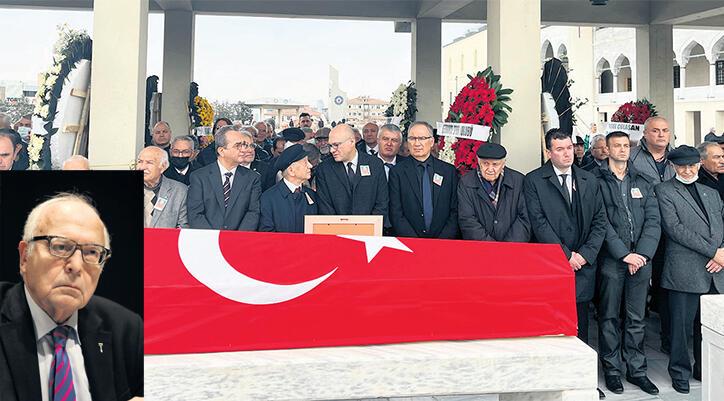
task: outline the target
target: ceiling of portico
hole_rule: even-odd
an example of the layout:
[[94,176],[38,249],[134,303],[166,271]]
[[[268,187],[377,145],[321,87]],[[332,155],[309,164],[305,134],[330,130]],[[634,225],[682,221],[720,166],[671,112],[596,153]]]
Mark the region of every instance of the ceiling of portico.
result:
[[[485,22],[487,1],[483,0],[149,0],[150,11],[177,10],[186,10],[204,14],[214,14],[313,18],[410,20],[416,18],[440,18],[448,22]],[[672,24],[680,26],[724,28],[724,2],[720,0],[609,0],[607,6],[592,6],[588,0],[541,0],[542,5],[541,16],[542,24],[612,26],[629,26],[650,24]],[[0,7],[46,8],[57,9],[92,9],[93,0],[0,0]]]

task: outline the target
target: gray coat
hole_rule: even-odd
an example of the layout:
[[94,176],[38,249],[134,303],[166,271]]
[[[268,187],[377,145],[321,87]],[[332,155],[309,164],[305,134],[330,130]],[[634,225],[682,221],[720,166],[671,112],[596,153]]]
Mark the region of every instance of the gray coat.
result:
[[715,254],[718,248],[724,247],[723,204],[718,194],[715,190],[700,184],[695,185],[708,216],[708,222],[699,209],[695,201],[683,184],[674,178],[656,186],[655,191],[659,202],[663,229],[668,238],[666,245],[664,267],[662,275],[662,288],[691,293],[707,293],[713,280],[719,292],[724,292],[724,272],[712,274],[707,271],[705,266]]
[[531,228],[523,191],[524,175],[505,166],[503,174],[497,207],[493,206],[492,201],[484,190],[477,170],[470,171],[461,179],[457,189],[458,209],[458,220],[463,239],[486,241],[528,242],[531,237]]
[[[629,159],[630,162],[637,171],[646,175],[652,178],[654,185],[662,182],[661,178],[659,174],[653,157],[648,149],[648,145],[643,137],[637,146],[631,149]],[[672,163],[667,160],[667,164],[665,168],[663,181],[666,181],[674,177],[675,173]],[[667,154],[671,149],[670,145],[667,149]]]
[[186,199],[187,197],[187,186],[182,183],[163,176],[158,195],[159,199],[165,199],[166,202],[162,210],[154,209],[150,227],[155,228],[188,228],[187,211]]

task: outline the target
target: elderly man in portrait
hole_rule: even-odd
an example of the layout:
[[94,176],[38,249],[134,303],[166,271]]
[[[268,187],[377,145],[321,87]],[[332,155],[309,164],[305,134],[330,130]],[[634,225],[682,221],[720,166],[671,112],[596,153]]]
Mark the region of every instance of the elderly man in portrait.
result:
[[458,220],[463,239],[485,241],[528,242],[531,237],[531,228],[523,190],[524,176],[517,171],[505,166],[506,149],[501,145],[493,143],[484,143],[477,149],[478,168],[469,172],[462,177],[458,186]]
[[169,123],[164,121],[158,121],[154,126],[152,130],[151,137],[151,144],[160,148],[168,152],[170,149],[170,143],[172,136],[172,132]]
[[79,195],[63,193],[39,204],[29,214],[19,246],[20,272],[23,282],[18,284],[0,283],[0,395],[3,401],[41,400],[46,401],[69,400],[126,400],[143,395],[143,323],[140,316],[109,300],[93,295],[104,267],[111,255],[110,237],[105,225],[89,199]]
[[338,124],[330,133],[329,142],[333,159],[320,163],[316,170],[317,191],[319,202],[318,209],[320,214],[327,215],[382,215],[386,227],[389,227],[388,205],[389,199],[388,188],[383,165],[380,159],[358,151],[355,146],[354,134],[350,126],[343,124]]
[[[688,393],[690,376],[701,381],[701,330],[699,300],[702,294],[713,293],[724,294],[724,275],[721,271],[724,264],[724,224],[722,218],[722,201],[717,191],[696,182],[700,165],[700,153],[693,147],[683,145],[668,153],[668,159],[674,164],[675,177],[656,186],[655,190],[659,202],[663,229],[667,236],[664,267],[661,282],[663,288],[669,290],[670,332],[671,347],[668,369],[674,389],[680,393]],[[694,366],[693,373],[687,343],[693,325]]]
[[253,126],[256,130],[256,134],[254,136],[254,141],[256,145],[272,156],[272,149],[271,130],[269,126],[266,122],[261,121],[254,124]]
[[90,170],[89,160],[85,157],[81,155],[73,155],[64,161],[62,166],[62,170],[69,171],[85,171]]
[[361,141],[358,141],[357,148],[360,152],[375,156],[379,153],[378,136],[379,128],[377,124],[373,122],[367,122],[362,128],[361,134],[362,136]]
[[454,166],[435,157],[430,153],[434,144],[432,127],[426,122],[418,121],[410,125],[407,138],[411,151],[411,157],[401,162],[390,170],[389,183],[389,212],[394,236],[453,239],[459,237],[457,206],[458,208],[457,195],[458,177]]
[[259,201],[261,193],[260,175],[250,169],[239,166],[244,160],[245,152],[253,151],[254,145],[250,134],[245,135],[233,126],[226,126],[219,129],[215,135],[217,161],[193,172],[190,179],[187,202],[189,224],[191,228],[248,231],[256,231],[259,220]]
[[699,176],[697,182],[707,186],[717,191],[722,199],[724,199],[724,179],[720,179],[724,173],[724,151],[717,143],[711,142],[704,142],[696,148],[700,152],[701,162],[701,167],[698,174]]
[[198,165],[195,163],[198,152],[196,149],[196,143],[192,137],[188,136],[180,136],[174,138],[171,142],[168,168],[162,174],[168,178],[179,182],[188,185],[190,177],[190,173],[198,168]]
[[[282,172],[283,179],[262,194],[260,202],[261,213],[259,231],[268,232],[293,232],[300,233],[304,232],[304,215],[317,215],[317,203],[316,193],[311,189],[302,185],[311,178],[312,165],[308,159],[308,153],[301,144],[295,144],[285,150],[277,160],[275,168]],[[312,145],[308,145],[315,149]]]
[[384,124],[379,130],[377,142],[378,144],[379,151],[377,156],[381,159],[385,167],[385,173],[389,180],[389,173],[390,169],[400,162],[407,158],[399,155],[398,154],[403,141],[402,131],[396,124]]
[[162,173],[168,168],[168,154],[154,145],[141,150],[137,159],[137,170],[143,171],[144,187],[144,226],[152,228],[188,228],[186,197],[187,193],[186,185],[166,177]]

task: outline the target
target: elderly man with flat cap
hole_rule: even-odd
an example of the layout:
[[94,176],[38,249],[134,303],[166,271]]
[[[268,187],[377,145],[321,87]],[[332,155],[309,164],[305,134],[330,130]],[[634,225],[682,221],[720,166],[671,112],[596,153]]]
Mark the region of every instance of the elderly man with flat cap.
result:
[[691,146],[683,145],[668,153],[668,160],[674,164],[675,177],[655,187],[662,219],[662,228],[668,238],[661,281],[661,286],[669,291],[670,329],[671,349],[668,369],[674,390],[681,393],[688,393],[692,368],[687,345],[687,339],[693,323],[694,378],[701,379],[701,331],[699,299],[702,294],[713,293],[724,293],[724,275],[721,271],[724,264],[724,226],[722,214],[722,202],[717,191],[697,182],[700,159],[699,152]]
[[531,235],[531,228],[523,190],[524,176],[519,172],[505,166],[506,149],[501,145],[493,143],[484,143],[477,149],[478,169],[470,171],[461,179],[457,190],[458,196],[458,214],[459,224],[463,239],[486,241],[529,242]]
[[302,184],[311,178],[311,171],[312,165],[308,159],[308,155],[302,144],[295,144],[285,150],[277,160],[274,167],[282,173],[282,180],[263,193],[261,197],[261,213],[259,227],[259,231],[271,232],[293,232],[300,233],[304,232],[304,215],[317,215],[316,193]]

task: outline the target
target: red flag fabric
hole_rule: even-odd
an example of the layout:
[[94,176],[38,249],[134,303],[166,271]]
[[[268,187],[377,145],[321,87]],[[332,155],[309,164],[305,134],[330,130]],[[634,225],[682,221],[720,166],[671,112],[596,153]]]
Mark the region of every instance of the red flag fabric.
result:
[[560,247],[556,245],[381,237],[366,237],[197,230],[145,229],[145,354],[169,354],[393,343],[436,340],[457,340],[561,335],[576,335],[574,275]]

